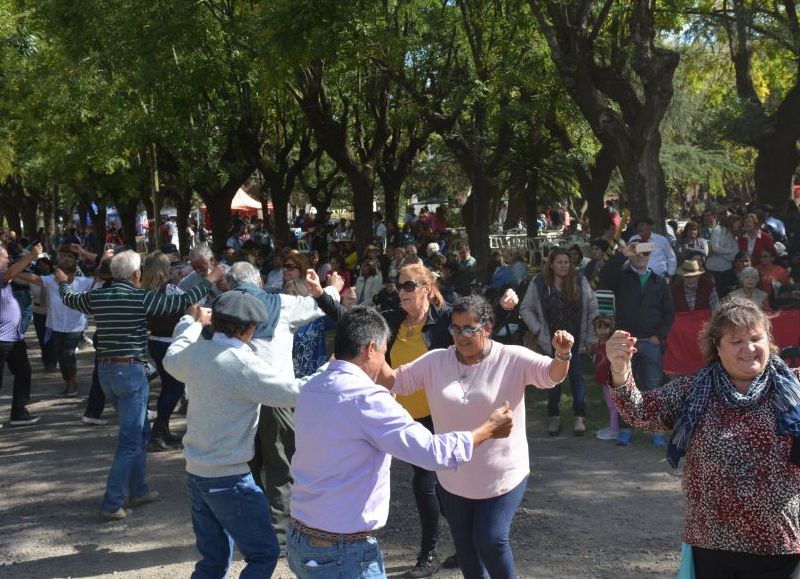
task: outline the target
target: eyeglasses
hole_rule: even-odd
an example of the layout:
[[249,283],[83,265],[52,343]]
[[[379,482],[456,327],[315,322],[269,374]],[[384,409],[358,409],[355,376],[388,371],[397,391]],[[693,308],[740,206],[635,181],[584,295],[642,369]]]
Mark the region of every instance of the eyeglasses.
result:
[[478,334],[482,330],[486,324],[482,322],[479,326],[475,327],[468,326],[461,328],[453,324],[449,325],[448,329],[451,335],[455,337],[462,336],[468,338],[472,338]]
[[297,265],[290,263],[284,263],[282,267],[283,269],[291,271],[296,269],[298,270],[300,269]]
[[416,291],[417,287],[421,286],[426,285],[426,281],[418,281],[408,280],[398,285],[399,289],[410,293]]

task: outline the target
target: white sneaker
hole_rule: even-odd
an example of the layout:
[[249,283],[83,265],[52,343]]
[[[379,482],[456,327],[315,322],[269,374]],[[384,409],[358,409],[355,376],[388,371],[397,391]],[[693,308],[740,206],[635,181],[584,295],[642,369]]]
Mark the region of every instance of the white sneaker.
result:
[[616,440],[618,432],[614,430],[609,426],[601,430],[596,433],[596,438],[600,440]]
[[152,410],[147,409],[147,417],[150,422],[154,421],[157,417],[157,412]]
[[100,418],[95,418],[88,416],[83,415],[81,419],[81,422],[87,425],[100,426],[108,424],[108,420]]

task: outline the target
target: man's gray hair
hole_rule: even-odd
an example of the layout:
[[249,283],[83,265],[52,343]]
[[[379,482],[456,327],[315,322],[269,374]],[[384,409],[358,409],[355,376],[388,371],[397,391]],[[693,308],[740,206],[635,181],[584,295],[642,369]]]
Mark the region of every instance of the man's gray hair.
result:
[[352,360],[365,350],[372,341],[379,348],[387,342],[389,335],[389,328],[384,318],[374,307],[361,305],[353,307],[338,320],[334,346],[335,358],[341,360]]
[[202,258],[207,261],[211,261],[214,257],[213,251],[211,249],[208,244],[199,244],[195,246],[190,250],[189,255],[189,260],[191,261],[197,258]]
[[262,287],[262,280],[259,272],[251,263],[244,261],[240,261],[234,263],[225,275],[226,280],[231,288],[244,283],[248,283],[257,287]]
[[138,253],[131,250],[127,250],[113,256],[110,265],[111,274],[114,281],[130,281],[134,273],[140,269],[141,265],[141,257]]

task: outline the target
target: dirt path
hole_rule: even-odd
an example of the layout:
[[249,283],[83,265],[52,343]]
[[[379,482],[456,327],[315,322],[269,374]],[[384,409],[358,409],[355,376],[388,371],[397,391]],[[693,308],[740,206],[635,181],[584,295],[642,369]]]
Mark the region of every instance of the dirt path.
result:
[[[184,461],[180,452],[149,455],[149,482],[163,496],[159,502],[136,509],[128,520],[118,523],[101,523],[96,517],[116,437],[116,422],[112,411],[108,427],[87,427],[79,422],[86,399],[60,399],[60,376],[41,372],[36,348],[30,341],[34,371],[32,412],[43,417],[39,426],[15,429],[7,427],[11,380],[7,374],[0,396],[0,415],[6,424],[0,431],[0,578],[100,577],[105,576],[153,578],[188,577],[196,559],[188,503],[184,488]],[[533,470],[523,502],[512,527],[512,542],[520,578],[638,578],[674,576],[678,563],[681,506],[680,480],[667,465],[661,453],[641,445],[622,449],[592,438],[547,438],[541,418],[530,417],[528,427]],[[393,470],[392,505],[388,526],[379,533],[389,576],[397,576],[415,560],[418,537],[417,518],[410,486],[411,468],[396,461]],[[90,382],[92,353],[79,353],[79,389],[85,397]],[[440,551],[446,556],[453,550],[445,527]],[[283,559],[275,577],[292,577]],[[459,578],[460,573],[441,571],[436,577]],[[183,430],[182,421],[177,420],[177,430]]]

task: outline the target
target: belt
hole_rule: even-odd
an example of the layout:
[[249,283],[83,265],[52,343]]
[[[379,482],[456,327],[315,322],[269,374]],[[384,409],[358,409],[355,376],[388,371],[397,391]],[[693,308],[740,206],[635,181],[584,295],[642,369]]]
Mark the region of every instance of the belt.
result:
[[147,365],[147,361],[131,357],[104,357],[98,359],[98,363],[105,363],[128,364],[138,364]]
[[293,518],[291,520],[294,530],[310,539],[314,540],[312,546],[326,547],[331,546],[341,541],[352,542],[367,540],[372,538],[372,531],[366,531],[354,533],[333,533],[309,527]]

